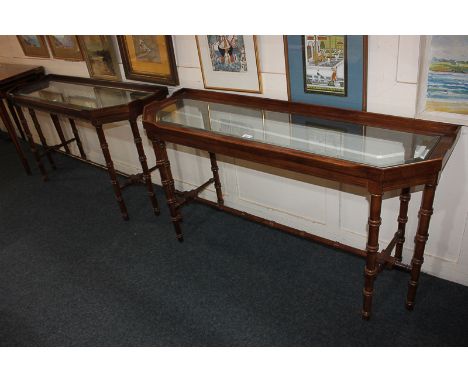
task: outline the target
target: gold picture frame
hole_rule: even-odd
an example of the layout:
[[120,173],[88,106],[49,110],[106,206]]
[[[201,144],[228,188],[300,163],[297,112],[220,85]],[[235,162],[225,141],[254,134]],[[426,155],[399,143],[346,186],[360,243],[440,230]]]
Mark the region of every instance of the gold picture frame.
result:
[[[204,86],[207,89],[252,93],[263,93],[263,85],[259,62],[257,38],[255,35],[205,35],[201,36],[196,36],[196,40],[198,53]],[[244,87],[239,87],[240,82],[244,84]],[[226,64],[226,58],[230,63]],[[225,45],[221,46],[224,41]]]
[[40,35],[17,35],[18,41],[25,55],[31,57],[46,58],[50,58],[50,54],[47,45],[45,37]]
[[149,82],[174,86],[179,84],[177,69],[172,41],[172,37],[167,35],[127,35],[123,36],[117,36],[120,51],[125,73],[127,79]]
[[77,37],[72,35],[52,35],[46,37],[53,56],[54,58],[72,61],[83,61],[83,57],[78,41]]
[[91,78],[111,80],[121,80],[121,76],[111,37],[107,35],[83,35],[78,37],[78,41],[88,69]]

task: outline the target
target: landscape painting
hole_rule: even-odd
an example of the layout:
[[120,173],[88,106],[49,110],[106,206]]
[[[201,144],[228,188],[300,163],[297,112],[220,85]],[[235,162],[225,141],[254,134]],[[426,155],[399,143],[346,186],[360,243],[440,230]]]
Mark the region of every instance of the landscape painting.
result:
[[242,35],[207,35],[207,37],[213,71],[236,72],[247,72],[247,63],[245,49],[244,39]]
[[82,61],[83,57],[80,49],[78,41],[76,36],[72,35],[53,35],[51,36],[47,36],[47,39],[54,58],[75,61]]
[[46,42],[44,36],[36,35],[18,35],[17,37],[23,51],[26,56],[35,57],[48,58],[50,57]]
[[326,94],[338,96],[346,96],[347,90],[346,35],[305,35],[303,42],[304,76],[305,92],[312,93]]
[[161,56],[158,41],[151,36],[143,35],[133,35],[132,38],[133,47],[135,52],[135,57],[137,61],[159,63],[161,63]]
[[460,114],[468,114],[468,36],[433,36],[431,40],[426,98],[426,110]]

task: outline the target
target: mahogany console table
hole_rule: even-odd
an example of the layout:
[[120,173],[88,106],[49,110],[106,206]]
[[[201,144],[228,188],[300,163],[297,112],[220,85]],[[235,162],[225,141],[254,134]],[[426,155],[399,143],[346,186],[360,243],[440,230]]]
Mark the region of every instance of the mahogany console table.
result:
[[[190,200],[200,200],[198,193],[209,184],[214,183],[217,195],[217,203],[205,201],[223,210],[308,238],[348,250],[366,258],[362,318],[370,319],[375,277],[385,268],[405,269],[411,273],[406,301],[407,310],[413,309],[423,258],[438,177],[450,155],[460,129],[457,125],[327,107],[199,90],[182,89],[167,100],[145,106],[143,121],[148,136],[152,141],[164,189],[177,238],[182,242],[181,219],[181,207]],[[216,158],[217,153],[366,188],[370,194],[370,210],[366,251],[350,247],[224,206]],[[176,191],[166,150],[165,141],[209,151],[213,177],[195,190],[183,193]],[[379,229],[381,218],[382,194],[395,189],[401,190],[398,229],[387,248],[379,252]],[[411,186],[424,185],[413,257],[410,265],[402,263],[402,252]]]
[[18,141],[17,133],[8,113],[7,108],[14,120],[22,138],[25,139],[25,136],[17,117],[16,113],[11,102],[7,96],[7,92],[12,88],[21,84],[36,80],[44,75],[44,68],[40,66],[33,66],[13,64],[0,64],[0,117],[7,130],[8,134],[14,145],[20,160],[27,174],[31,174],[31,169]]
[[[106,163],[105,167],[109,174],[113,188],[123,219],[128,220],[128,212],[122,196],[122,189],[132,184],[145,183],[154,213],[159,215],[159,207],[154,193],[150,174],[156,167],[149,169],[138,129],[137,120],[138,116],[142,114],[143,107],[146,103],[166,98],[168,91],[167,87],[128,83],[113,81],[56,75],[47,75],[39,80],[16,88],[7,95],[14,104],[31,149],[44,180],[48,179],[46,170],[40,158],[46,155],[53,169],[55,165],[51,153],[57,151],[63,153],[59,149],[63,147],[66,154],[75,157],[70,151],[69,144],[75,141],[80,153],[80,159],[96,165],[87,159],[75,123],[75,119],[87,121],[95,128]],[[125,120],[129,121],[142,169],[142,173],[130,176],[129,180],[120,187],[102,125]],[[49,113],[61,143],[53,146],[48,145],[34,110],[39,110]],[[21,107],[27,107],[42,146],[42,153],[37,149],[27,122]],[[66,138],[58,117],[59,114],[68,117],[73,136],[70,140]]]

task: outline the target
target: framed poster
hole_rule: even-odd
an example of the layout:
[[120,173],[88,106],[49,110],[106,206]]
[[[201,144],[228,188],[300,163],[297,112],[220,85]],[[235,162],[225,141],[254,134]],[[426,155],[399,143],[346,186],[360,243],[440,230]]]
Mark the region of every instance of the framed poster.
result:
[[54,35],[50,36],[47,36],[47,39],[54,58],[66,60],[77,61],[83,61],[83,57],[80,49],[78,41],[76,36],[70,35]]
[[129,35],[125,36],[118,36],[119,47],[126,76],[126,78],[141,81],[170,85],[177,85],[179,84],[176,64],[171,36],[163,35]]
[[17,37],[23,51],[26,56],[35,57],[45,58],[49,58],[50,56],[46,41],[44,37],[39,35],[18,35]]
[[204,35],[196,37],[197,45],[204,85],[205,88],[210,89],[226,90],[242,92],[262,93],[262,85],[260,77],[256,42],[256,37],[251,35]]
[[359,110],[366,110],[367,86],[367,36],[323,35],[291,35],[284,38],[289,100],[299,102]]
[[468,115],[468,36],[463,35],[457,36],[442,35],[428,37],[426,43],[427,47],[425,77],[426,84],[424,106],[424,111]]
[[81,49],[87,65],[89,73],[91,78],[105,79],[110,80],[121,80],[120,72],[110,36],[90,35],[86,36],[79,36],[78,39]]

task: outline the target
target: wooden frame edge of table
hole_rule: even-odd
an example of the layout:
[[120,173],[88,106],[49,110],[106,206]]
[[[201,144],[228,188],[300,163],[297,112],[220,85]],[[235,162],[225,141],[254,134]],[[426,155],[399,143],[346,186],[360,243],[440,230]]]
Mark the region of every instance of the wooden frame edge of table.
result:
[[[368,220],[369,229],[365,251],[356,249],[356,253],[366,258],[364,278],[362,318],[369,319],[371,315],[374,282],[377,274],[385,268],[395,268],[411,271],[406,304],[407,309],[413,309],[418,282],[424,255],[424,251],[438,176],[451,152],[460,130],[458,125],[364,112],[309,105],[201,90],[181,89],[167,99],[145,106],[143,113],[143,123],[148,136],[152,141],[172,221],[179,241],[183,240],[180,209],[187,201],[178,202],[177,196],[189,195],[191,199],[200,200],[198,194],[204,187],[212,182],[213,178],[195,190],[182,193],[175,190],[165,142],[172,142],[208,151],[211,157],[215,152],[291,170],[365,187],[370,194],[370,210]],[[442,137],[429,155],[428,160],[385,168],[379,168],[347,161],[308,153],[258,142],[254,142],[174,125],[155,122],[155,112],[183,97],[204,100],[239,106],[264,107],[269,109],[277,107],[285,112],[310,115],[343,121],[349,121],[398,130],[440,135]],[[416,244],[410,266],[401,263],[402,248],[405,240],[405,231],[410,193],[410,186],[425,185],[420,208],[418,230],[415,238]],[[379,252],[379,231],[381,223],[382,200],[384,191],[400,189],[400,207],[397,221],[398,229],[388,247]],[[225,207],[222,195],[218,199],[217,207],[222,210],[233,212],[233,208]],[[281,225],[274,222],[267,222],[268,225],[285,230]],[[262,223],[262,219],[252,215],[254,220]],[[390,255],[395,247],[395,256]],[[296,233],[291,228],[289,233]],[[393,127],[388,124],[399,124]],[[250,215],[241,212],[240,215]]]

